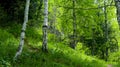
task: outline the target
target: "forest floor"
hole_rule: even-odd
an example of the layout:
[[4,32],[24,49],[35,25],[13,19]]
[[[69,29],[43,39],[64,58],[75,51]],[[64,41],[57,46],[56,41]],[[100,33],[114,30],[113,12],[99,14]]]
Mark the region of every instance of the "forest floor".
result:
[[[0,38],[3,38],[1,39],[0,40],[0,67],[113,67],[113,65],[109,63],[107,63],[104,61],[99,59],[92,56],[88,56],[82,51],[76,49],[76,50],[71,49],[68,45],[66,45],[63,43],[56,43],[56,44],[53,42],[49,42],[48,49],[48,53],[43,52],[41,49],[41,41],[40,43],[36,43],[37,42],[33,40],[29,41],[28,40],[28,44],[26,43],[25,43],[23,51],[21,57],[20,55],[20,59],[15,62],[12,61],[17,49],[19,42],[19,40],[17,39],[11,34],[4,30],[0,30]],[[35,42],[35,43],[34,43],[31,42]]]
[[107,67],[112,67],[112,65],[110,64],[108,64]]

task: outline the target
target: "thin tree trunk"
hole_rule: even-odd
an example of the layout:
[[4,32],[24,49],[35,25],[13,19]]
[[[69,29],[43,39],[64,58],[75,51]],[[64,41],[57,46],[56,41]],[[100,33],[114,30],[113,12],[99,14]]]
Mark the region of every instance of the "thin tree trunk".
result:
[[30,0],[26,0],[26,3],[24,16],[24,22],[22,28],[20,39],[20,42],[17,53],[15,55],[14,60],[18,60],[16,59],[21,55],[23,48],[25,35],[26,27],[28,20],[28,16],[29,10]]
[[[105,5],[104,9],[105,21],[105,42],[109,41],[108,40],[108,26],[107,15],[106,2],[105,0],[104,2],[104,7]],[[107,62],[108,54],[108,46],[106,46],[105,55],[106,55],[105,59]]]
[[48,0],[44,0],[44,17],[43,30],[43,39],[42,50],[46,52],[48,51],[47,46],[47,36],[48,24]]
[[75,49],[76,45],[76,20],[75,7],[75,2],[76,4],[75,0],[73,0],[73,40],[71,41],[73,41],[71,45],[71,48]]
[[119,26],[119,30],[120,28],[120,0],[113,0],[115,1],[116,11],[117,15],[117,19]]
[[106,1],[104,1],[104,7],[105,5],[104,9],[104,13],[105,21],[104,20],[105,24],[105,28],[104,26],[105,30],[105,35],[106,41],[105,39],[106,43],[108,39],[108,27],[107,14],[107,10],[106,5]]
[[95,29],[93,24],[92,31],[92,40],[93,38],[92,42],[92,46],[90,47],[92,47],[91,52],[92,52],[92,56],[96,55],[95,54],[96,43],[94,33],[95,35],[94,31],[95,33]]
[[102,48],[101,53],[102,51],[102,57],[100,58],[105,59],[104,50]]
[[108,61],[108,47],[106,47],[106,56],[105,60]]

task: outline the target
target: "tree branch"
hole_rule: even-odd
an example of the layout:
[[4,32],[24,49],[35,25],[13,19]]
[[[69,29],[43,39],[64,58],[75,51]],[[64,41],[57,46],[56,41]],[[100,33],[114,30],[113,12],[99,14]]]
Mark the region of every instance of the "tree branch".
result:
[[[114,6],[116,5],[105,5],[107,6],[102,6],[94,8],[95,7],[89,8],[84,8],[80,7],[76,8],[75,9],[88,10],[101,9],[104,7],[109,7]],[[69,8],[67,9],[72,9],[74,8],[63,6],[59,6],[57,7]]]

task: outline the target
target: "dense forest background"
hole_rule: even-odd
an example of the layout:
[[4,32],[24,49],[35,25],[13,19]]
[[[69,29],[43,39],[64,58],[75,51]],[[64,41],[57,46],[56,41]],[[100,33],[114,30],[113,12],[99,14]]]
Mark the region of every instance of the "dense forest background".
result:
[[118,0],[0,0],[0,67],[119,67],[120,65],[120,49],[119,51],[120,43],[120,1]]

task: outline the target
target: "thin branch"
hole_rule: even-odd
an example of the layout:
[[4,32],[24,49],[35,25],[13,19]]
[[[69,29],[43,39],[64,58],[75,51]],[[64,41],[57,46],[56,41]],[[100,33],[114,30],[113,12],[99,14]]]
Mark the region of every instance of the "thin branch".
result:
[[[101,9],[104,7],[109,7],[114,6],[116,5],[105,5],[107,6],[102,6],[94,8],[95,7],[89,8],[84,8],[80,7],[76,8],[75,9],[88,10]],[[59,6],[57,7],[69,8],[67,9],[72,9],[74,8],[63,6]]]

